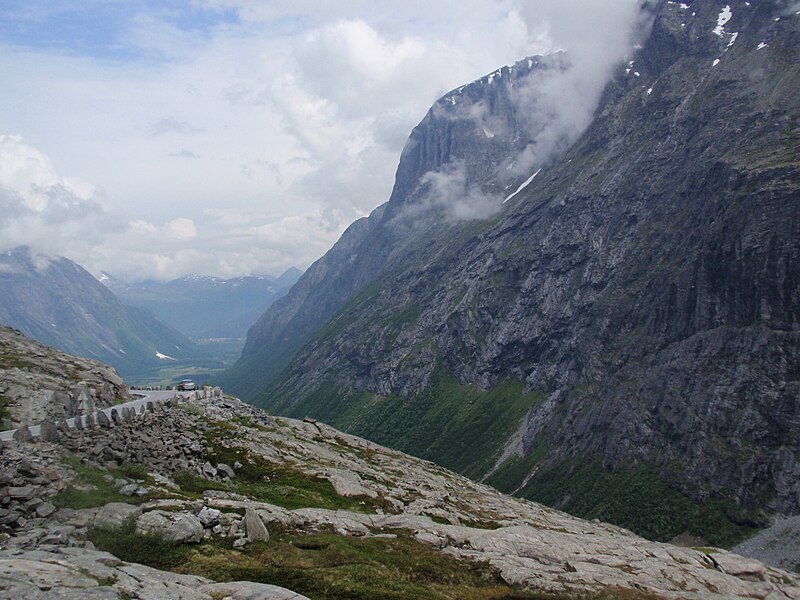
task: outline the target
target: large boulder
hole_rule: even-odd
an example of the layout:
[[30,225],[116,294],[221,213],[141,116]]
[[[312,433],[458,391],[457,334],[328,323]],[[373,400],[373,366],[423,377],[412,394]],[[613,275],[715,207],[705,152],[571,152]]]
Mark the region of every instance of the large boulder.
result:
[[256,511],[250,508],[246,508],[244,522],[248,540],[251,541],[269,541],[269,534],[262,520]]
[[253,582],[243,582],[234,582],[216,583],[203,586],[200,590],[215,598],[220,597],[233,600],[308,600],[307,597],[287,589],[272,585]]
[[118,528],[124,525],[127,520],[138,517],[142,511],[140,507],[125,503],[112,502],[99,509],[93,520],[94,527]]
[[140,534],[153,534],[162,536],[167,541],[175,543],[197,543],[203,538],[204,532],[203,524],[196,516],[186,512],[168,512],[155,510],[143,514],[136,521],[136,531]]

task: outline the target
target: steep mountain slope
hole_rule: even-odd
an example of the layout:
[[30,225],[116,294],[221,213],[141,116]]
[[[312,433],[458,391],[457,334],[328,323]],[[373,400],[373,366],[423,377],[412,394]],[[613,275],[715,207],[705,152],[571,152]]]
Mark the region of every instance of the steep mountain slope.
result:
[[[323,276],[301,296],[290,294],[253,328],[243,361],[260,355],[269,339],[271,356],[283,354],[286,370],[253,400],[273,410],[296,416],[308,415],[439,462],[507,490],[587,516],[605,518],[661,540],[687,531],[723,545],[763,522],[762,512],[800,512],[800,129],[800,18],[790,2],[730,2],[661,3],[649,37],[627,66],[620,67],[606,89],[592,124],[574,145],[556,157],[493,218],[465,223],[437,219],[436,210],[417,211],[420,235],[398,235],[402,204],[416,201],[431,177],[400,182],[400,173],[420,174],[438,165],[435,149],[453,143],[434,132],[424,152],[431,162],[419,169],[403,166],[421,148],[413,137],[403,156],[394,195],[367,234],[322,258]],[[347,301],[330,317],[307,318],[303,304],[323,290],[339,290]],[[503,189],[490,163],[480,189]],[[307,319],[303,336],[296,336],[284,325]]]
[[37,424],[45,420],[54,421],[88,413],[130,399],[127,389],[122,380],[112,368],[99,362],[72,356],[40,344],[22,335],[19,331],[0,325],[0,413],[5,413],[0,419],[0,429],[12,429],[21,424]]
[[33,254],[26,247],[0,253],[0,323],[16,328],[38,341],[75,355],[99,360],[111,365],[124,375],[133,374],[158,366],[168,359],[160,359],[159,355],[180,359],[192,357],[196,350],[194,344],[185,336],[158,320],[147,309],[124,306],[115,295],[80,266],[64,257],[54,259]]
[[250,330],[242,358],[227,374],[223,384],[244,397],[253,398],[285,368],[299,349],[340,308],[358,292],[389,272],[443,249],[434,242],[452,235],[464,236],[462,224],[471,217],[491,214],[503,200],[499,193],[521,178],[510,166],[513,160],[530,142],[531,138],[540,128],[538,123],[529,124],[525,113],[536,100],[523,107],[518,100],[519,93],[534,89],[537,82],[564,69],[566,61],[562,55],[526,59],[453,91],[436,103],[412,133],[403,151],[390,201],[375,209],[372,214],[353,223],[329,252],[310,267],[284,298],[277,301]]
[[109,277],[103,282],[126,304],[149,309],[160,319],[191,338],[243,338],[248,329],[267,309],[275,300],[283,296],[302,274],[298,269],[290,269],[278,278],[268,277],[243,277],[230,279],[193,275],[166,282],[148,281],[128,285]]

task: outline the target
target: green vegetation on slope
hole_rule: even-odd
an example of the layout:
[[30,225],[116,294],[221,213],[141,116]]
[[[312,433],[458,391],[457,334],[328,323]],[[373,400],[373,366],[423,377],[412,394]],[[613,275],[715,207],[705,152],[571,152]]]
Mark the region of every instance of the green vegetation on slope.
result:
[[[764,525],[763,518],[731,503],[718,500],[697,502],[669,486],[659,475],[658,469],[652,466],[640,465],[614,471],[607,470],[597,461],[587,463],[576,459],[568,459],[554,467],[537,472],[519,492],[519,496],[553,506],[585,519],[598,519],[625,527],[646,538],[661,541],[668,541],[682,533],[688,533],[706,540],[709,544],[720,547],[731,547]],[[499,471],[491,481],[507,485],[509,480],[502,480]]]
[[511,457],[504,461],[492,475],[486,479],[486,483],[505,493],[513,493],[524,483],[525,479],[532,470],[546,458],[546,451],[544,447],[539,447],[532,450],[530,454],[524,457],[517,455]]
[[311,416],[348,432],[423,458],[433,460],[445,467],[478,479],[492,467],[506,441],[513,433],[530,407],[545,397],[537,391],[525,393],[521,381],[507,380],[488,390],[482,390],[473,385],[462,384],[443,369],[437,368],[430,388],[415,396],[406,397],[397,395],[382,397],[366,392],[352,392],[330,385],[323,385],[289,409],[290,416]]
[[241,494],[288,509],[309,508],[344,509],[361,512],[374,512],[377,507],[388,512],[391,506],[380,499],[365,497],[347,497],[338,495],[328,480],[310,475],[283,465],[277,465],[260,459],[249,451],[239,447],[230,447],[225,444],[225,437],[231,433],[223,427],[216,427],[205,439],[213,451],[203,457],[215,464],[222,463],[232,465],[238,462],[242,466],[237,471],[237,477],[228,481],[210,481],[189,472],[176,475],[175,479],[184,493],[200,495],[206,489],[217,489]]
[[6,421],[10,419],[10,412],[9,408],[10,400],[6,395],[0,394],[0,428],[5,428]]
[[486,600],[578,600],[646,600],[650,596],[628,592],[573,596],[544,594],[521,591],[502,582],[496,571],[487,565],[454,559],[429,546],[414,541],[409,532],[398,530],[394,538],[356,538],[325,532],[309,533],[272,526],[270,541],[249,544],[242,550],[232,550],[231,540],[214,540],[194,546],[170,544],[155,535],[137,535],[131,522],[121,530],[92,529],[88,538],[100,549],[110,552],[122,560],[140,563],[156,568],[203,576],[220,582],[246,580],[282,586],[316,600],[427,600],[431,599]]
[[[125,478],[135,480],[145,485],[150,484],[154,481],[145,468],[140,465],[126,463],[114,469],[103,470],[85,465],[75,455],[66,455],[60,460],[67,465],[76,473],[76,479],[53,497],[52,501],[55,506],[62,508],[81,509],[99,507],[111,502],[121,502],[137,504],[152,500],[156,497],[152,493],[146,497],[121,495],[114,483],[114,478]],[[157,497],[165,497],[162,493]]]

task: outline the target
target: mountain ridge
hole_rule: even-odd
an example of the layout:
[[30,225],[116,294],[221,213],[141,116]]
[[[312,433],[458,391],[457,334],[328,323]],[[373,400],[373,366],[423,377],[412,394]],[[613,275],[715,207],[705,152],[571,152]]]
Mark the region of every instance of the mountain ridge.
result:
[[195,345],[187,337],[158,320],[147,309],[126,306],[107,288],[79,265],[63,257],[55,258],[38,255],[26,247],[0,253],[0,323],[17,328],[30,337],[68,353],[95,359],[111,364],[125,376],[160,365],[157,353],[176,358],[190,358],[196,351]]
[[147,308],[163,321],[192,339],[207,338],[243,338],[248,329],[273,302],[284,295],[302,273],[297,268],[289,268],[278,277],[264,276],[246,276],[228,279],[197,274],[193,274],[165,282],[149,280],[132,284],[128,284],[107,276],[104,282],[122,301],[131,306]]
[[[667,512],[673,521],[647,534],[664,540],[687,529],[708,536],[723,532],[728,544],[765,520],[762,510],[798,512],[799,441],[793,433],[800,421],[796,384],[800,367],[798,175],[798,20],[785,2],[731,2],[731,20],[718,26],[719,6],[711,2],[660,3],[649,38],[627,65],[620,65],[605,90],[593,122],[577,141],[489,220],[427,227],[428,240],[395,244],[391,234],[362,238],[351,268],[333,251],[326,260],[331,277],[317,291],[345,288],[347,299],[325,323],[295,338],[269,310],[248,340],[253,365],[258,365],[259,329],[274,332],[272,354],[283,352],[282,372],[262,379],[260,394],[242,385],[247,399],[294,417],[308,415],[461,470],[501,487],[588,516],[607,518],[642,531],[631,497]],[[489,441],[484,431],[499,416],[512,431]],[[458,464],[450,448],[465,444],[471,464]],[[610,484],[606,503],[591,493]],[[412,191],[425,178],[396,184]],[[492,399],[492,389],[508,392]]]

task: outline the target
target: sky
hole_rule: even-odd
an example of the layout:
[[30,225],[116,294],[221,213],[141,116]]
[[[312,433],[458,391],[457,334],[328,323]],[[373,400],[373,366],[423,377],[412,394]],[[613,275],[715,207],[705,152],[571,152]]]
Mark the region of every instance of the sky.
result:
[[305,0],[4,0],[0,10],[0,251],[25,244],[42,253],[66,256],[98,275],[102,270],[124,280],[171,279],[192,273],[229,277],[257,274],[277,275],[292,266],[304,269],[331,247],[349,224],[389,199],[399,155],[410,132],[435,100],[450,90],[527,56],[565,48],[582,66],[567,88],[557,85],[559,94],[580,99],[560,120],[585,124],[613,64],[630,50],[631,31],[639,15],[636,0]]

